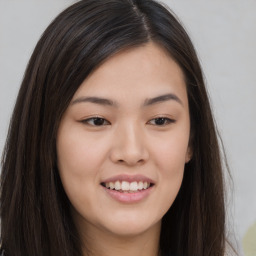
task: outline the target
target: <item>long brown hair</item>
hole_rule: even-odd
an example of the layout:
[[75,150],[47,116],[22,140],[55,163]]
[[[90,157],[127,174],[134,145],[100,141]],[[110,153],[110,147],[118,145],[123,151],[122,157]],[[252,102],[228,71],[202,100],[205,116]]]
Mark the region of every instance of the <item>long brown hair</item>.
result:
[[200,65],[194,48],[187,34],[175,16],[164,6],[152,0],[84,0],[76,3],[61,13],[48,27],[37,44],[27,67],[12,117],[2,160],[1,192],[1,238],[2,248],[7,256],[41,256],[46,255],[81,256],[81,245],[77,231],[70,215],[70,205],[61,183],[56,163],[56,135],[61,118],[75,92],[87,76],[106,59],[120,51],[145,44],[152,41],[164,47],[183,70],[186,81],[191,121],[191,145],[193,149],[193,158],[185,167],[184,179],[178,195],[174,203],[163,218],[160,243],[160,249],[163,255],[192,256],[223,256],[225,247],[225,218],[223,176],[220,153],[216,131]]

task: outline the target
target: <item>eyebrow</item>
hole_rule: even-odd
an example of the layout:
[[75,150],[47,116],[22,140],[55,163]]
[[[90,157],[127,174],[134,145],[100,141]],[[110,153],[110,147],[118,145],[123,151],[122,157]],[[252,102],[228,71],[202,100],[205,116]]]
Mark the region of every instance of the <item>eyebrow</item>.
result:
[[71,104],[73,105],[74,104],[88,102],[97,104],[101,105],[110,106],[115,106],[118,104],[113,101],[109,99],[97,97],[82,97],[75,99]]
[[[72,105],[79,103],[83,103],[88,102],[97,104],[105,106],[116,106],[116,108],[119,104],[109,99],[99,97],[95,97],[94,96],[90,97],[80,97],[71,102],[71,106]],[[172,93],[168,93],[170,94],[166,94],[151,98],[145,100],[142,106],[144,107],[171,100],[173,100],[179,103],[183,106],[183,104],[179,97]]]
[[172,93],[167,94],[162,95],[152,98],[146,99],[143,105],[143,106],[147,106],[163,102],[171,100],[173,100],[179,103],[183,106],[183,104],[179,97]]

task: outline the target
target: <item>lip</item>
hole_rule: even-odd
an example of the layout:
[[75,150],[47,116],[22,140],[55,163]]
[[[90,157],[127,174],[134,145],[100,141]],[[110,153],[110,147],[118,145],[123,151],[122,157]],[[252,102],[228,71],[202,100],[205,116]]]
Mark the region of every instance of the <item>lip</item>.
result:
[[125,203],[136,203],[141,201],[150,195],[154,187],[150,187],[147,189],[132,193],[128,192],[122,192],[114,190],[108,189],[107,188],[102,186],[102,187],[106,193],[114,199],[120,202]]
[[155,182],[151,179],[143,175],[127,175],[123,174],[125,175],[120,175],[114,176],[103,181],[100,184],[105,183],[118,181],[122,182],[123,181],[133,182],[134,181],[138,182],[141,181],[151,183],[149,184],[153,185],[146,189],[141,190],[134,192],[121,192],[116,190],[112,190],[107,188],[103,186],[101,186],[107,194],[109,196],[121,203],[137,203],[141,201],[142,201],[148,197],[154,188],[154,186]]

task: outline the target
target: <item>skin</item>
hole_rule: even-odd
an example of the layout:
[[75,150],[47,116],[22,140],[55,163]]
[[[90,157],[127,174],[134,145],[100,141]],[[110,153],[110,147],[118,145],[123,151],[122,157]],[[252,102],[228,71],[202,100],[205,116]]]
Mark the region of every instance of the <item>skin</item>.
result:
[[[93,255],[111,255],[154,256],[158,254],[159,237],[161,226],[161,220],[172,204],[180,188],[184,172],[184,165],[191,159],[191,151],[189,147],[190,123],[187,93],[183,74],[180,68],[170,56],[159,46],[153,43],[149,43],[143,46],[123,51],[110,58],[94,71],[81,85],[75,94],[63,117],[59,128],[57,140],[58,167],[63,186],[72,205],[72,214],[81,236],[82,240]],[[139,174],[151,179],[154,183],[148,195],[143,199],[136,202],[121,202],[111,197],[100,182],[120,174],[130,176]],[[88,100],[88,96],[107,99],[103,101]],[[163,95],[170,95],[167,97],[157,98]],[[94,120],[93,116],[103,118]]]

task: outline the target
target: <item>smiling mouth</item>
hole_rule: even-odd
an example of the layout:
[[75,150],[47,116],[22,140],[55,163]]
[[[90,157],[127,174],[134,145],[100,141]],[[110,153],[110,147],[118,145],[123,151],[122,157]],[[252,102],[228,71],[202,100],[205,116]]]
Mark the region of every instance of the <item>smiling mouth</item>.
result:
[[154,184],[149,182],[143,181],[138,181],[140,182],[135,181],[131,182],[125,181],[116,181],[114,182],[102,182],[101,185],[107,189],[117,191],[123,193],[134,193],[146,190],[154,185]]

